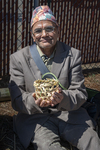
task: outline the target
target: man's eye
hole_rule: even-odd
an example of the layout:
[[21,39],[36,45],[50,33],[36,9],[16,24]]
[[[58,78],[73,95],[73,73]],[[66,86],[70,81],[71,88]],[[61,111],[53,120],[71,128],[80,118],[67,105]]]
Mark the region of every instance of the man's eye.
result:
[[53,27],[47,27],[45,30],[48,32],[52,32],[53,31]]
[[42,29],[38,29],[33,32],[35,33],[41,33],[42,31]]

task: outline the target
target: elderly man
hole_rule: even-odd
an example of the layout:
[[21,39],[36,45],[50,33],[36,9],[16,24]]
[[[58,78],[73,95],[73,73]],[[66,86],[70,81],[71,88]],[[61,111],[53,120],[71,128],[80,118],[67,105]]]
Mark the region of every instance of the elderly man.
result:
[[[81,107],[87,100],[87,95],[86,90],[84,84],[84,79],[82,74],[81,65],[81,55],[80,51],[56,40],[59,36],[59,28],[56,20],[48,6],[38,6],[33,12],[31,22],[31,35],[33,39],[36,44],[30,47],[28,46],[17,52],[11,55],[10,64],[10,74],[11,74],[9,86],[10,92],[11,93],[12,107],[19,113],[14,121],[15,127],[14,129],[20,140],[25,149],[32,143],[34,150],[65,150],[60,141],[68,142],[72,145],[80,150],[100,150],[100,141],[97,134],[94,130],[94,125],[90,118],[85,109]],[[36,99],[35,89],[33,85],[34,81],[42,78],[43,72],[41,72],[41,68],[43,69],[45,65],[48,71],[54,74],[59,81],[61,86],[56,92],[52,92],[50,99],[46,101],[40,98]],[[44,66],[40,68],[39,67],[43,62]],[[35,58],[39,58],[36,63]]]

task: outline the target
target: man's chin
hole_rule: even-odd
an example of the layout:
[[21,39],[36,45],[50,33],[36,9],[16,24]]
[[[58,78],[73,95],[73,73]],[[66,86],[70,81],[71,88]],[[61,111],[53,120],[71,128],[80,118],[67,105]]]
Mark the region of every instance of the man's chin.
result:
[[44,49],[54,47],[50,44],[43,44],[39,45],[39,47]]

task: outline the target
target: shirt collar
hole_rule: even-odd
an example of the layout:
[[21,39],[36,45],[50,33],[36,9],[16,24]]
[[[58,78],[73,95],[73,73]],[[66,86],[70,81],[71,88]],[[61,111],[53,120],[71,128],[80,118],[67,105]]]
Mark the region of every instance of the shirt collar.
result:
[[[41,58],[44,56],[46,56],[40,49],[38,45],[37,44],[37,49]],[[56,49],[56,47],[53,52],[49,58],[50,58],[50,59],[54,57]]]

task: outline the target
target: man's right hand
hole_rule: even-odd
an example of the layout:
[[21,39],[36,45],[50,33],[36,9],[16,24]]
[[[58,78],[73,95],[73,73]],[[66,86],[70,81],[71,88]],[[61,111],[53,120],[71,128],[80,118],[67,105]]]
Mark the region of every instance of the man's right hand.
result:
[[43,100],[41,99],[43,98],[40,98],[36,100],[36,96],[34,92],[32,95],[35,100],[35,102],[38,106],[43,107],[47,107],[51,105],[51,101]]

